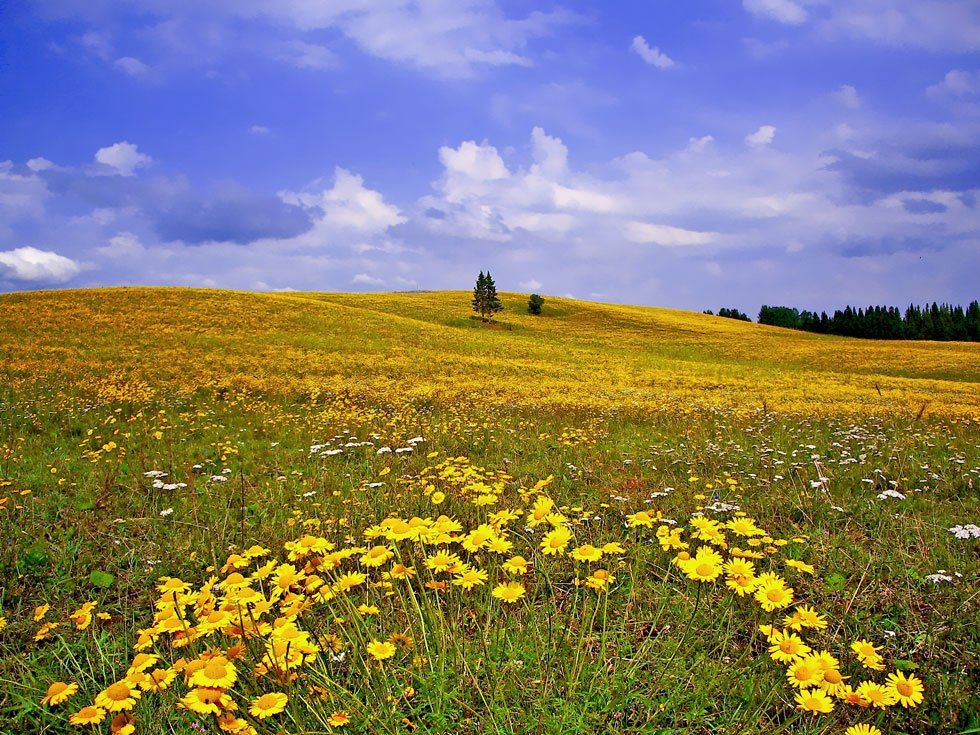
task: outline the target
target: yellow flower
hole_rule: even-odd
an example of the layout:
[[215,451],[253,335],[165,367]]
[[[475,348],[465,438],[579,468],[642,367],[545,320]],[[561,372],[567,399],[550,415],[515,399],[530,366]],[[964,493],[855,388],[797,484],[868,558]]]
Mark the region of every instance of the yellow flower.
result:
[[882,731],[875,726],[862,723],[850,726],[844,733],[844,735],[882,735]]
[[167,689],[176,676],[176,672],[172,669],[167,669],[157,668],[147,674],[147,676],[139,685],[142,690],[147,691],[161,691]]
[[914,675],[906,675],[902,672],[896,672],[888,675],[887,680],[888,689],[898,703],[907,708],[915,707],[924,700],[924,688],[922,682]]
[[97,695],[95,699],[95,705],[109,712],[114,712],[132,709],[141,696],[141,692],[124,680],[112,684]]
[[46,639],[51,636],[51,632],[60,626],[60,624],[52,621],[42,624],[36,632],[34,636],[34,641],[38,642]]
[[764,582],[758,586],[754,595],[756,600],[762,607],[765,611],[769,612],[789,606],[793,601],[793,589],[786,586],[782,579],[777,579]]
[[444,501],[446,497],[444,493],[440,491],[436,491],[431,494],[430,499],[433,504],[438,505]]
[[250,714],[260,719],[265,719],[283,711],[288,703],[288,698],[286,694],[278,692],[274,692],[264,694],[259,697],[252,699],[249,710]]
[[858,686],[856,691],[859,696],[868,701],[872,707],[883,709],[896,703],[895,696],[890,688],[871,681],[865,681]]
[[105,711],[95,706],[87,706],[70,716],[69,722],[74,725],[93,725],[98,724],[104,720],[105,716]]
[[774,631],[770,640],[769,652],[772,659],[778,662],[792,662],[810,653],[811,649],[800,637],[790,632],[778,631]]
[[806,605],[800,605],[795,610],[793,614],[784,618],[784,625],[798,631],[804,628],[809,628],[819,630],[823,630],[827,628],[827,621],[825,616],[819,613],[811,607]]
[[823,670],[823,680],[820,685],[823,690],[831,695],[837,696],[844,691],[847,686],[846,679],[837,668],[831,668]]
[[873,670],[883,670],[882,657],[878,651],[879,649],[870,642],[864,639],[859,639],[851,644],[851,649],[864,667]]
[[562,555],[567,547],[572,537],[571,531],[566,526],[559,526],[546,533],[541,542],[540,547],[545,555]]
[[458,555],[445,552],[439,552],[426,558],[424,562],[426,567],[431,570],[437,572],[442,572],[447,571],[461,563],[461,559]]
[[346,711],[335,711],[329,716],[327,721],[330,726],[335,727],[345,727],[350,721],[350,717]]
[[833,700],[824,692],[820,689],[801,690],[796,696],[797,708],[804,711],[815,713],[829,713],[833,710],[834,706]]
[[199,714],[210,714],[219,715],[224,711],[236,710],[237,706],[223,689],[198,687],[189,691],[179,702],[181,706],[190,711]]
[[592,562],[600,560],[603,554],[603,550],[590,544],[585,544],[574,549],[571,553],[573,559],[580,562]]
[[787,559],[785,562],[786,566],[790,567],[811,575],[815,574],[815,568],[812,566],[804,562],[792,559]]
[[818,686],[823,680],[823,672],[816,657],[812,656],[808,656],[792,663],[787,672],[787,678],[790,684],[801,689]]
[[155,664],[160,659],[156,654],[138,653],[133,659],[127,672],[127,673],[140,672],[144,671]]
[[394,556],[394,552],[386,546],[380,545],[376,545],[363,554],[359,559],[362,564],[369,567],[378,567]]
[[234,685],[237,679],[237,672],[234,665],[225,656],[216,656],[205,661],[204,665],[193,673],[189,681],[189,686],[194,687],[218,688],[226,689]]
[[375,660],[382,661],[390,658],[395,655],[396,647],[392,643],[373,640],[367,644],[367,651]]
[[501,565],[506,573],[514,575],[522,575],[527,573],[530,563],[521,556],[513,556]]
[[461,586],[465,591],[477,586],[481,586],[488,580],[488,574],[485,570],[472,568],[469,568],[456,575],[452,582],[452,585]]
[[658,519],[656,514],[646,511],[639,511],[626,517],[627,525],[632,528],[639,527],[652,527],[653,525]]
[[56,681],[49,686],[45,695],[40,703],[50,706],[56,706],[64,702],[77,693],[79,688],[77,683],[67,683]]
[[617,578],[605,569],[597,569],[588,576],[585,581],[586,586],[597,591],[601,591],[607,588]]
[[713,582],[720,576],[724,569],[722,556],[716,551],[706,546],[702,546],[697,551],[694,556],[681,562],[680,567],[687,577],[693,581],[708,582]]
[[33,614],[33,618],[34,622],[40,622],[46,615],[50,608],[50,604],[43,604],[36,607]]
[[367,579],[365,574],[358,572],[352,572],[345,574],[338,578],[334,585],[337,592],[341,593],[363,584]]
[[128,713],[119,713],[114,717],[110,723],[110,733],[113,735],[132,735],[135,731],[135,719]]
[[524,597],[526,591],[524,585],[514,581],[499,584],[492,590],[492,596],[500,600],[505,603],[513,603]]

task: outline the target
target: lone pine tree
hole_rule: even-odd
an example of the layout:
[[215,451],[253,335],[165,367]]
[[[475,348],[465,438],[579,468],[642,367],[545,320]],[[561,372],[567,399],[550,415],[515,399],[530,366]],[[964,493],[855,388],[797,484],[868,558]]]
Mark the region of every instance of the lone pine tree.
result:
[[473,311],[479,313],[483,321],[491,321],[494,314],[501,311],[503,307],[497,294],[495,283],[489,271],[485,273],[480,271],[473,293],[472,305]]

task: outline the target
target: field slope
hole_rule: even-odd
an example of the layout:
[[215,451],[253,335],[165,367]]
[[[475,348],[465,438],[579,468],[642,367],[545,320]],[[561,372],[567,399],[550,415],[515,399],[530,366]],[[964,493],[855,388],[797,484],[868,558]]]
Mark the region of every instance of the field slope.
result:
[[854,341],[790,331],[687,312],[548,298],[542,317],[527,315],[524,295],[503,294],[504,310],[491,326],[471,317],[468,293],[252,293],[194,289],[122,288],[0,295],[0,733],[132,735],[414,733],[419,735],[685,733],[856,735],[980,732],[980,563],[980,344]]
[[504,294],[499,327],[490,330],[472,317],[464,292],[369,294],[267,294],[199,290],[128,288],[5,295],[0,298],[0,357],[12,381],[34,383],[39,376],[85,387],[99,381],[137,379],[155,387],[186,392],[219,384],[284,395],[310,391],[341,391],[373,396],[397,386],[406,398],[436,396],[528,405],[555,403],[584,407],[660,408],[666,405],[711,405],[752,410],[762,407],[831,414],[861,413],[914,414],[924,411],[976,417],[980,400],[980,345],[969,343],[891,342],[828,337],[673,310],[612,305],[549,298],[543,317],[527,315],[524,296]]

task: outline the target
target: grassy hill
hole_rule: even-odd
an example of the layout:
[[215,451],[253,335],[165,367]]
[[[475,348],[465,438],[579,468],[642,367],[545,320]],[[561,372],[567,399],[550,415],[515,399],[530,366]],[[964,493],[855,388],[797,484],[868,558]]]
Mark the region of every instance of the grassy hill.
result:
[[467,293],[333,294],[124,288],[0,295],[0,733],[323,735],[330,733],[445,735],[680,733],[863,735],[980,732],[980,597],[980,494],[980,344],[854,341],[790,331],[687,312],[549,298],[541,318],[525,314],[523,295],[503,294],[505,309],[492,327],[471,318]]
[[917,413],[923,409],[948,415],[977,416],[980,345],[967,343],[885,342],[822,336],[674,310],[602,304],[549,297],[542,317],[527,315],[524,295],[502,294],[505,309],[494,329],[473,318],[465,292],[358,294],[304,293],[269,294],[198,290],[127,288],[14,294],[0,297],[0,355],[13,380],[32,385],[40,377],[58,377],[60,384],[92,388],[109,380],[139,379],[156,388],[185,392],[217,384],[282,394],[338,391],[374,396],[396,390],[405,399],[439,397],[533,405],[556,403],[594,408],[610,406],[643,410],[704,405],[753,410],[762,407],[818,413]]

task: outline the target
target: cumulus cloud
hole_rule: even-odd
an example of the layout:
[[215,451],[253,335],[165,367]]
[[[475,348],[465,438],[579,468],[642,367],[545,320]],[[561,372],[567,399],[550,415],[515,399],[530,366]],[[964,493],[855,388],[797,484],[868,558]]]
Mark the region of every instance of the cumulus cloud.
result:
[[943,52],[955,51],[968,52],[980,49],[980,6],[968,0],[834,0],[825,6],[816,5],[824,11],[819,26],[824,33],[837,36],[842,35],[894,46],[915,46]]
[[651,47],[642,35],[637,35],[632,39],[631,49],[636,53],[648,64],[660,69],[667,69],[672,67],[676,64],[667,54],[663,52],[657,47]]
[[743,0],[743,7],[749,12],[784,24],[797,25],[805,22],[808,16],[807,12],[801,3],[790,0]]
[[26,165],[32,172],[40,172],[54,167],[56,165],[51,161],[42,157],[36,157],[27,161]]
[[667,246],[684,246],[709,244],[716,239],[716,233],[697,231],[667,225],[642,222],[627,222],[625,230],[625,235],[628,240],[638,243],[649,243]]
[[106,245],[96,248],[96,253],[102,256],[112,258],[133,258],[145,253],[146,249],[135,234],[128,232],[123,232],[111,237]]
[[249,133],[256,135],[266,135],[271,133],[271,129],[268,127],[263,125],[253,124],[249,129]]
[[339,59],[333,51],[324,46],[295,39],[281,43],[276,53],[276,58],[292,66],[302,69],[321,70],[331,69],[339,66]]
[[95,153],[95,161],[115,174],[122,176],[133,176],[136,169],[152,163],[151,157],[140,152],[137,145],[122,141],[100,149]]
[[839,87],[834,96],[838,103],[844,107],[850,109],[858,109],[861,105],[861,99],[859,94],[855,87],[851,85],[846,84]]
[[520,282],[519,285],[522,289],[529,291],[535,292],[539,291],[542,287],[542,283],[536,279],[533,278],[526,281]]
[[288,202],[294,196],[297,202],[309,208],[320,209],[323,214],[322,221],[327,222],[332,226],[347,228],[366,234],[382,232],[405,221],[398,208],[394,205],[387,203],[380,192],[365,187],[362,177],[340,167],[335,170],[334,186],[317,194],[308,193],[295,195],[286,194],[282,197]]
[[699,153],[704,151],[715,141],[712,135],[706,135],[698,137],[690,137],[687,148],[692,152]]
[[932,96],[945,96],[964,97],[980,93],[980,70],[974,72],[957,69],[953,69],[946,73],[943,79],[927,88],[927,92]]
[[73,279],[81,270],[79,264],[73,260],[52,251],[41,250],[31,246],[26,246],[7,251],[0,251],[0,280],[4,280],[35,284],[61,284]]
[[384,279],[372,276],[366,273],[358,273],[351,278],[351,283],[376,287],[384,285]]
[[149,67],[137,58],[129,56],[125,56],[115,60],[114,65],[117,69],[130,76],[136,77],[144,75],[149,71]]
[[745,143],[749,146],[755,148],[763,147],[768,145],[775,139],[776,128],[771,125],[762,125],[755,132],[750,134],[745,137]]
[[[410,0],[322,2],[249,0],[242,2],[216,2],[193,6],[181,3],[121,4],[61,4],[60,13],[104,25],[107,17],[137,25],[145,37],[154,40],[160,63],[172,63],[175,58],[184,63],[210,64],[217,54],[247,50],[299,68],[321,71],[334,69],[340,61],[332,49],[310,41],[311,33],[342,34],[366,54],[450,77],[466,76],[482,68],[533,64],[528,52],[531,43],[554,32],[559,27],[579,21],[578,16],[561,8],[518,14],[505,11],[496,0]],[[89,54],[108,61],[112,54],[112,39],[103,31],[86,32],[81,41]],[[235,27],[235,34],[215,34],[212,28]],[[254,42],[257,36],[267,42]]]

